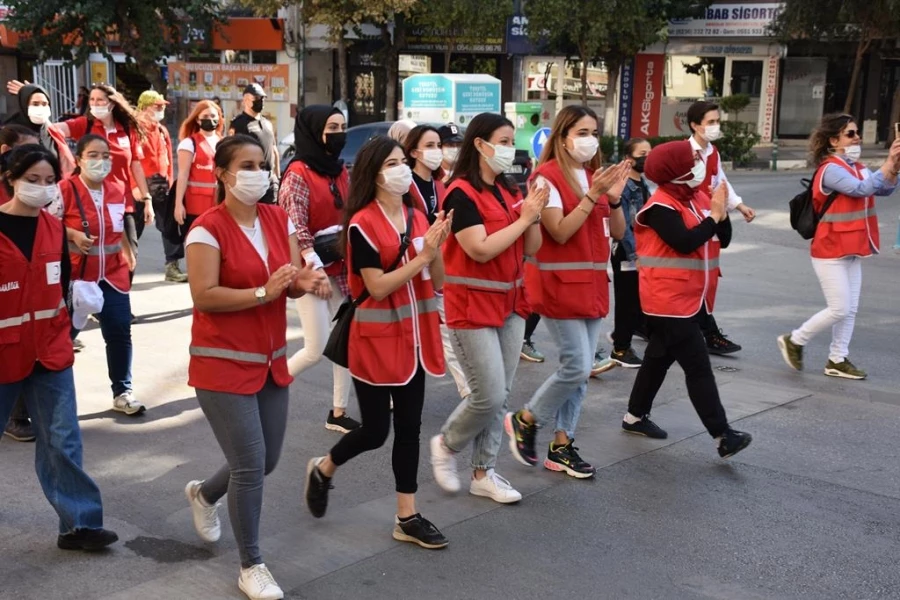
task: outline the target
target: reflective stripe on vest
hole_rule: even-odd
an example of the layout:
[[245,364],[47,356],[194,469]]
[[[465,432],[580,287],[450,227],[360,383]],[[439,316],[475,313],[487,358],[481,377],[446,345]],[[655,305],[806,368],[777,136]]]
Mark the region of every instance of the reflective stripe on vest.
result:
[[[410,305],[405,305],[395,309],[357,308],[353,318],[358,322],[363,323],[392,323],[401,322],[402,320],[412,318],[412,313]],[[438,308],[436,299],[426,299],[416,301],[416,306],[418,313],[437,312]]]
[[447,275],[445,278],[445,284],[456,284],[483,288],[487,289],[507,291],[511,290],[524,284],[524,278],[520,278],[514,282],[499,282],[490,280],[466,277],[462,277]]
[[703,271],[719,267],[719,259],[716,258],[705,261],[703,259],[683,258],[653,257],[639,256],[639,265],[642,267],[649,267],[679,269]]
[[32,313],[26,313],[20,316],[12,317],[6,319],[0,320],[0,329],[19,326],[34,319],[35,321],[40,320],[50,319],[59,315],[65,306],[65,302],[61,299],[59,306],[54,309],[50,309],[35,311],[32,318]]
[[[102,252],[105,254],[111,255],[119,253],[122,248],[121,244],[114,244],[102,246]],[[69,251],[76,254],[84,254],[79,246],[69,241]],[[93,246],[88,250],[87,255],[99,256],[101,252],[101,246]]]
[[557,263],[539,262],[534,257],[528,257],[525,261],[535,266],[542,271],[563,271],[588,270],[607,271],[607,263],[581,262],[561,262]]
[[190,187],[194,187],[210,189],[215,189],[218,185],[215,183],[210,183],[200,182],[188,180],[187,185]]
[[[257,364],[269,364],[269,357],[265,354],[248,352],[219,348],[194,346],[190,346],[189,351],[190,355],[199,357],[227,359]],[[273,360],[286,356],[287,347],[285,346],[275,351],[270,358]]]
[[842,213],[826,212],[819,221],[822,222],[849,222],[857,220],[861,220],[872,216],[876,216],[876,211],[874,205],[871,209]]

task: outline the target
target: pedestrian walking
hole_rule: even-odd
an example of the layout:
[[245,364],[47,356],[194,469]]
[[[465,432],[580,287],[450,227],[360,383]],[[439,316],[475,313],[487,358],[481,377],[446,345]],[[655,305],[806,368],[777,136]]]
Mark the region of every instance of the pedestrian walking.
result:
[[[341,110],[325,105],[312,105],[304,108],[297,116],[295,123],[295,156],[286,170],[278,196],[279,205],[287,211],[297,231],[297,241],[303,262],[326,275],[328,280],[317,293],[305,295],[295,301],[304,334],[304,347],[288,359],[288,368],[293,377],[301,374],[321,361],[335,314],[349,293],[346,265],[338,243],[343,228],[345,200],[348,196],[349,179],[347,170],[339,156],[346,140],[346,121]],[[325,429],[345,433],[359,427],[359,423],[347,414],[351,384],[348,369],[333,363],[333,395],[332,406],[325,420]]]
[[[147,90],[140,95],[137,105],[138,111],[138,120],[142,129],[142,151],[144,157],[141,161],[151,196],[156,227],[161,233],[164,229],[165,205],[169,191],[174,182],[173,173],[173,149],[169,133],[164,123],[166,107],[169,103],[162,95],[153,90]],[[165,259],[165,281],[183,283],[187,281],[187,276],[181,271],[179,262],[184,256],[183,244],[173,244],[163,235],[162,240]],[[138,238],[143,230],[143,224],[138,227]]]
[[58,548],[69,550],[101,550],[118,540],[114,532],[104,529],[101,496],[96,484],[82,469],[83,448],[77,413],[75,387],[72,369],[74,355],[69,335],[71,325],[65,299],[68,292],[71,267],[67,256],[65,231],[59,220],[42,209],[57,197],[60,168],[55,156],[40,145],[24,145],[14,150],[6,162],[5,183],[13,187],[12,200],[0,207],[0,323],[0,422],[6,423],[16,401],[23,398],[33,422],[36,438],[35,469],[46,498],[59,516]]
[[[636,217],[635,232],[639,262],[639,293],[650,337],[643,361],[634,384],[622,425],[624,431],[663,440],[668,434],[649,419],[652,404],[672,364],[677,361],[684,371],[688,395],[704,426],[715,441],[720,457],[727,458],[747,447],[752,440],[751,435],[731,429],[722,405],[700,324],[704,316],[713,312],[719,273],[719,248],[728,248],[731,238],[731,225],[726,208],[727,186],[723,181],[717,186],[711,200],[700,188],[706,177],[706,163],[688,140],[663,144],[653,149],[645,161],[646,176],[660,186]],[[713,236],[718,236],[719,243],[712,243]]]
[[182,231],[187,232],[198,217],[216,205],[215,199],[217,183],[214,171],[214,156],[224,128],[221,112],[216,104],[207,100],[201,100],[181,124],[179,131],[179,143],[177,148],[178,174],[176,182],[174,218],[182,227]]
[[517,185],[504,175],[514,160],[514,128],[509,120],[497,114],[481,113],[470,121],[443,208],[454,213],[451,236],[444,252],[447,273],[444,290],[446,320],[454,347],[471,391],[442,426],[441,433],[430,439],[431,459],[436,482],[444,491],[457,492],[460,488],[455,456],[474,441],[470,493],[503,503],[518,502],[522,495],[494,470],[503,435],[503,421],[519,358],[528,309],[524,287],[524,258],[535,254],[541,246],[540,218],[549,198],[549,189],[533,187],[523,202]]
[[270,187],[264,150],[255,138],[239,134],[219,142],[215,152],[216,206],[199,217],[185,240],[190,289],[194,305],[188,383],[195,388],[198,400],[228,463],[206,480],[189,482],[185,489],[198,536],[205,541],[216,542],[222,534],[217,509],[219,500],[227,494],[228,510],[241,562],[239,589],[252,600],[283,599],[283,593],[263,561],[258,542],[264,478],[275,469],[280,456],[286,428],[291,377],[286,365],[286,299],[316,290],[326,278],[309,266],[301,267],[294,226],[281,207],[258,204]]
[[435,525],[417,511],[415,500],[419,459],[421,417],[425,396],[425,374],[442,377],[445,369],[434,290],[443,286],[444,268],[440,249],[449,234],[452,216],[439,211],[431,227],[424,214],[403,198],[413,180],[400,143],[381,135],[367,142],[357,154],[346,211],[343,247],[347,248],[348,274],[352,297],[359,303],[350,326],[348,347],[349,367],[359,402],[363,425],[343,436],[327,455],[309,460],[305,495],[308,508],[314,517],[320,518],[327,512],[328,494],[337,469],[360,454],[382,447],[388,437],[392,417],[394,426],[392,461],[398,503],[392,538],[430,549],[446,548],[448,541]]
[[50,95],[43,87],[32,84],[22,84],[16,95],[20,112],[15,113],[7,120],[5,124],[16,124],[27,128],[38,137],[38,142],[55,156],[59,162],[64,177],[70,175],[75,166],[74,160],[63,133],[52,121],[52,108],[50,104]]
[[[138,415],[146,410],[146,406],[135,397],[132,384],[133,347],[131,333],[130,273],[133,269],[135,258],[125,231],[126,198],[131,195],[121,180],[111,177],[112,159],[111,146],[104,137],[88,134],[80,138],[76,148],[76,171],[59,185],[64,209],[63,219],[67,232],[69,253],[72,265],[73,281],[93,282],[102,298],[102,308],[98,310],[101,332],[105,342],[108,371],[113,397],[113,409],[128,415]],[[83,320],[73,319],[73,338],[85,327],[87,314]]]
[[628,160],[607,169],[602,169],[598,135],[598,117],[591,108],[569,105],[558,113],[534,175],[534,186],[549,190],[549,200],[541,215],[542,245],[525,267],[526,283],[530,304],[543,319],[559,351],[559,367],[535,392],[523,409],[505,415],[505,429],[510,438],[510,448],[516,460],[527,466],[535,466],[539,460],[536,448],[537,428],[553,425],[554,440],[550,445],[543,467],[579,478],[593,477],[595,468],[581,458],[574,444],[576,429],[593,364],[600,333],[601,321],[609,312],[609,282],[607,264],[610,252],[609,237],[619,239],[624,235],[625,225],[620,198],[630,167]]
[[[243,111],[231,120],[228,135],[242,134],[254,137],[258,140],[264,149],[266,160],[266,167],[269,171],[270,177],[270,185],[269,190],[260,202],[271,205],[277,201],[279,181],[281,172],[280,157],[278,151],[276,134],[272,122],[262,114],[264,110],[267,94],[258,83],[251,83],[243,90],[242,105]],[[222,107],[218,105],[220,113]]]
[[798,371],[803,369],[803,349],[816,334],[831,329],[832,338],[824,375],[854,380],[866,379],[867,373],[850,362],[849,350],[861,293],[863,259],[879,252],[879,229],[875,206],[875,196],[889,196],[895,191],[900,163],[900,140],[895,140],[891,146],[888,157],[878,170],[871,172],[861,161],[860,130],[853,116],[846,114],[831,114],[823,117],[820,124],[810,137],[810,150],[817,169],[812,185],[813,205],[817,215],[824,210],[810,246],[812,264],[826,301],[826,308],[818,312],[793,331],[778,338],[778,345],[786,364]]

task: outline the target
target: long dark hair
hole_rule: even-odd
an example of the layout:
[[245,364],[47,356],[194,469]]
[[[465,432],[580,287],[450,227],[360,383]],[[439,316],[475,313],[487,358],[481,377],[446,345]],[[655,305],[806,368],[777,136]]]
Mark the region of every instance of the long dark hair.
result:
[[[217,144],[214,158],[214,164],[216,168],[227,170],[238,150],[242,147],[248,145],[252,145],[256,146],[265,153],[262,145],[257,138],[244,134],[237,134],[232,136],[228,136],[224,138]],[[216,204],[221,204],[225,198],[225,189],[223,181],[217,177]]]
[[[77,160],[81,158],[87,146],[92,142],[99,141],[103,143],[109,151],[109,143],[107,139],[101,136],[94,134],[86,134],[79,139],[76,145],[75,152],[74,154]],[[73,172],[73,175],[79,175],[81,172],[80,167],[76,161],[76,166]]]
[[[410,130],[407,136],[403,147],[406,158],[406,162],[411,169],[415,168],[416,159],[411,155],[412,151],[416,150],[421,138],[428,132],[433,132],[438,135],[438,142],[440,145],[440,135],[438,131],[435,127],[428,125],[419,125]],[[432,173],[433,178],[439,178],[441,171],[440,164]]]
[[[120,125],[127,134],[134,130],[136,132],[143,141],[144,136],[143,131],[138,122],[133,109],[126,104],[123,104],[112,97],[117,93],[114,87],[107,84],[99,83],[93,85],[92,89],[98,89],[104,92],[110,105],[110,110],[114,121]],[[88,121],[88,131],[90,131],[94,118],[89,110],[86,114]]]
[[842,113],[831,113],[823,116],[821,122],[811,134],[809,140],[809,152],[813,163],[816,167],[832,153],[831,138],[836,137],[840,137],[842,130],[851,122],[857,122],[853,115]]
[[51,152],[39,144],[25,144],[15,148],[8,153],[3,174],[3,184],[10,196],[14,193],[12,182],[22,177],[34,165],[41,162],[47,162],[53,170],[57,183],[61,177],[61,172],[59,162]]
[[[401,144],[393,139],[384,135],[380,135],[372,138],[363,145],[356,156],[347,199],[344,210],[344,222],[339,245],[341,252],[346,253],[348,238],[348,226],[353,216],[369,204],[374,201],[377,191],[377,178],[384,162],[395,148],[403,148]],[[403,194],[403,201],[405,205],[414,208],[408,194]]]
[[[481,177],[480,154],[475,146],[474,141],[479,138],[487,142],[495,131],[500,128],[506,126],[514,128],[512,122],[501,115],[490,113],[482,113],[475,116],[467,127],[458,158],[450,181],[461,179],[467,182],[480,192],[486,187]],[[519,194],[518,188],[505,174],[501,173],[496,176],[495,182],[515,196]]]

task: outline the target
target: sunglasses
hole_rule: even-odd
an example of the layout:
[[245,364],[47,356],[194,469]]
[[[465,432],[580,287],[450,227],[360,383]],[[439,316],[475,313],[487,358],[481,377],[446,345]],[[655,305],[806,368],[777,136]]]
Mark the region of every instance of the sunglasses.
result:
[[342,209],[344,206],[344,202],[341,193],[336,184],[336,180],[331,180],[329,188],[333,196],[334,204],[335,209]]
[[859,131],[855,129],[851,130],[849,130],[843,133],[846,137],[851,139],[859,137]]

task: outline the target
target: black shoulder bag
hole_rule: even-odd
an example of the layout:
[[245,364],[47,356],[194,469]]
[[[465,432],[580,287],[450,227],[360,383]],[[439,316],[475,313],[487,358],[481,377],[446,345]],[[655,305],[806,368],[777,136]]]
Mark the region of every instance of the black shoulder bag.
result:
[[[71,187],[74,194],[75,201],[81,218],[81,224],[85,235],[89,238],[91,237],[89,224],[77,187],[74,182],[70,180]],[[87,261],[87,254],[81,259],[81,268],[79,277],[80,281],[84,279]],[[77,252],[81,252],[79,248]]]
[[[348,356],[350,328],[356,308],[370,297],[369,290],[365,289],[355,301],[350,297],[340,306],[333,320],[334,325],[322,354],[337,365],[347,368],[349,364]],[[398,255],[391,265],[385,272],[390,272],[396,269],[401,262],[404,255],[411,243],[411,239],[414,210],[407,205],[407,213],[406,232],[402,237]]]
[[826,166],[820,165],[810,179],[800,179],[805,189],[789,201],[789,208],[790,222],[793,229],[797,231],[803,239],[812,239],[815,235],[819,222],[834,202],[838,194],[835,190],[828,196],[820,212],[815,210],[813,199],[813,186],[819,171]]

